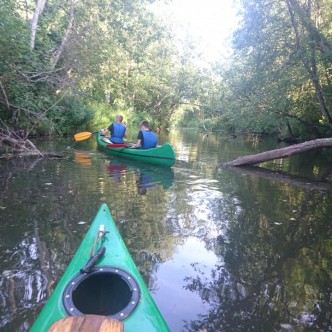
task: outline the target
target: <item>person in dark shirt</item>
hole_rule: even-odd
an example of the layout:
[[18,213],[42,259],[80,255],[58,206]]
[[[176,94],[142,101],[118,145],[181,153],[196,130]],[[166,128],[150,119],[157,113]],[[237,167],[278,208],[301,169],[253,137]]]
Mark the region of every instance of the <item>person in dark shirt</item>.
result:
[[137,138],[137,142],[130,147],[134,148],[138,148],[147,149],[156,147],[158,142],[158,136],[154,133],[150,131],[150,129],[148,121],[144,120],[138,125],[140,129]]
[[123,119],[123,115],[117,115],[115,121],[106,129],[101,129],[101,134],[106,135],[109,131],[110,133],[110,139],[109,139],[105,137],[104,140],[105,141],[109,143],[113,143],[122,144],[124,143],[124,138],[126,135],[126,126],[122,123]]

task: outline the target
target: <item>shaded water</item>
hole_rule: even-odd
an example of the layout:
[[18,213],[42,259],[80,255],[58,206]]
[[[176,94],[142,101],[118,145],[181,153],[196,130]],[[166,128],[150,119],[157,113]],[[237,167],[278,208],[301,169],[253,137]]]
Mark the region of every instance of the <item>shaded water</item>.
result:
[[69,149],[70,141],[46,142],[44,150],[65,151],[66,160],[19,159],[0,162],[0,260],[1,264],[0,295],[0,329],[4,331],[24,331],[29,329],[69,262],[102,202],[108,204],[122,236],[161,311],[172,331],[197,331],[201,328],[211,331],[324,331],[332,329],[332,155],[331,151],[316,151],[264,164],[266,172],[254,168],[224,169],[216,167],[222,161],[231,160],[239,156],[267,150],[278,146],[275,141],[228,139],[198,133],[194,131],[175,131],[160,137],[160,142],[170,141],[177,153],[177,163],[171,168],[156,167],[107,156],[97,151],[94,140],[81,142]]

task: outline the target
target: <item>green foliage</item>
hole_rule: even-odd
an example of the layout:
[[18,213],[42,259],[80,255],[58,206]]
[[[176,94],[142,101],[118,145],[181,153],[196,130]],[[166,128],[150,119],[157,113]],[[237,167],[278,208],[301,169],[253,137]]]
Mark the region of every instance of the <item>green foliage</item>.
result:
[[[16,12],[15,4],[11,1],[3,1],[0,7],[0,78],[3,89],[0,94],[0,109],[6,101],[14,103],[16,99],[24,99],[24,94],[26,90],[23,83],[17,76],[17,72],[20,72],[31,55],[28,45],[28,30],[26,24]],[[25,99],[29,99],[27,95]]]
[[22,129],[33,134],[43,134],[51,132],[52,126],[47,125],[44,116],[45,112],[58,98],[54,92],[58,88],[60,79],[58,73],[52,72],[48,59],[47,52],[48,44],[46,40],[39,40],[35,50],[31,50],[29,43],[30,41],[30,26],[25,19],[29,11],[29,7],[20,2],[3,1],[0,7],[0,76],[1,83],[0,104],[0,109],[4,110],[0,115],[1,119],[8,125],[14,129]]
[[139,123],[144,120],[147,120],[149,123],[151,131],[152,130],[157,127],[161,127],[160,126],[164,127],[166,122],[160,123],[156,121],[156,120],[150,113],[146,112],[142,112],[140,113],[131,113],[129,116],[128,124],[130,128],[137,128],[138,130]]
[[[168,29],[146,8],[146,4],[141,1],[113,2],[103,6],[92,2],[88,12],[82,5],[78,9],[81,14],[77,23],[77,31],[69,41],[70,52],[67,53],[64,62],[67,68],[72,68],[79,81],[79,89],[81,94],[92,103],[108,103],[110,109],[128,110],[136,114],[146,113],[157,122],[168,126],[171,116],[182,101],[183,97],[178,87],[186,80],[183,74],[183,68],[180,64],[177,52]],[[140,114],[137,118],[143,118]]]
[[[331,95],[331,86],[325,83],[326,77],[325,73],[327,62],[318,54],[313,52],[312,46],[316,41],[313,34],[309,35],[309,23],[305,23],[297,6],[298,1],[294,0],[284,2],[274,1],[251,0],[249,1],[241,1],[243,7],[242,24],[234,36],[234,43],[235,55],[230,69],[220,69],[220,73],[227,82],[228,93],[226,97],[227,111],[223,116],[224,122],[229,124],[232,131],[241,131],[268,132],[273,134],[279,131],[286,132],[290,122],[294,134],[300,137],[313,138],[327,132],[326,128],[327,122],[322,119],[322,105],[317,98],[317,88],[314,84],[313,72],[308,71],[308,68],[316,66],[319,79],[322,86],[322,96],[327,93]],[[319,19],[316,26],[321,26],[320,37],[330,33],[331,27],[329,19],[331,12],[327,11],[323,12],[314,5],[311,10]],[[292,21],[286,2],[288,2],[296,21]],[[239,106],[246,115],[236,116]],[[302,31],[299,39],[294,30]],[[322,1],[321,5],[326,6],[326,2]],[[321,126],[325,123],[325,127]]]
[[[39,18],[34,50],[30,50],[30,23],[26,19],[32,16],[35,9],[33,3],[26,4],[4,0],[0,8],[0,63],[1,83],[5,92],[0,94],[1,108],[7,107],[7,100],[12,105],[10,110],[1,113],[1,118],[16,128],[25,128],[33,134],[48,134],[55,132],[62,134],[85,127],[91,127],[108,124],[116,114],[121,113],[134,125],[143,119],[148,119],[152,125],[168,125],[172,114],[181,100],[177,93],[174,80],[180,67],[176,65],[176,52],[170,35],[164,27],[146,7],[145,1],[123,1],[104,4],[94,1],[87,4],[83,2],[75,3],[75,28],[70,31],[65,50],[56,68],[52,68],[52,56],[61,44],[68,25],[70,7],[68,2],[49,1]],[[86,108],[83,104],[92,104],[96,117],[92,122],[92,111]],[[15,111],[24,108],[24,113]]]
[[193,119],[188,120],[190,121],[185,121],[183,120],[178,123],[178,126],[185,128],[199,128],[200,124],[198,120],[193,118]]
[[[326,73],[331,64],[327,53],[315,51],[312,46],[321,47],[317,40],[320,39],[327,49],[331,40],[331,6],[325,1],[319,1],[314,4],[310,13],[312,19],[317,18],[316,24],[301,16],[303,12],[297,6],[298,0],[277,1],[248,0],[240,2],[243,7],[241,25],[233,37],[234,54],[229,62],[222,61],[214,66],[213,71],[195,77],[199,82],[198,87],[192,84],[191,102],[198,104],[194,115],[201,128],[212,130],[221,130],[235,135],[252,133],[288,136],[294,136],[301,139],[310,139],[331,134],[331,128],[321,106],[325,104],[327,114],[332,111],[332,105],[328,100],[332,97],[331,80]],[[192,125],[190,121],[190,113],[184,113],[179,125],[185,126]],[[291,4],[292,12],[295,16],[295,23],[292,21],[287,3]],[[301,31],[299,45],[295,33],[295,28]],[[315,67],[321,89],[315,84]],[[322,102],[319,103],[317,91],[321,91]],[[325,9],[324,13],[319,9],[319,5]]]
[[3,0],[0,6],[0,72],[2,76],[10,72],[10,66],[14,65],[18,65],[23,62],[24,62],[25,54],[28,54],[28,31],[26,23],[22,19],[16,12],[15,4],[13,1]]
[[199,124],[197,118],[197,116],[195,110],[185,110],[181,119],[177,122],[177,126],[179,127],[188,128],[198,128]]
[[[44,134],[55,132],[62,134],[83,128],[105,127],[118,113],[123,114],[129,126],[135,126],[143,119],[149,120],[153,127],[169,127],[174,119],[179,119],[178,126],[191,127],[216,131],[220,130],[234,134],[247,133],[275,134],[280,133],[312,138],[321,135],[332,135],[328,116],[331,111],[332,86],[329,74],[331,63],[331,4],[325,0],[317,1],[312,7],[312,12],[306,16],[298,0],[274,1],[267,2],[262,0],[239,1],[243,7],[241,25],[234,35],[234,54],[229,62],[222,61],[210,69],[198,67],[194,61],[198,57],[189,39],[184,43],[180,52],[168,23],[162,22],[148,8],[149,1],[139,0],[102,3],[95,0],[88,2],[74,2],[74,28],[69,29],[70,9],[71,2],[49,0],[39,18],[34,50],[30,48],[30,23],[27,18],[34,16],[35,2],[30,2],[3,0],[0,9],[0,76],[2,88],[0,95],[0,117],[9,125]],[[59,62],[54,66],[54,54],[65,40],[65,46]],[[300,37],[295,34],[296,29],[301,32]],[[90,105],[92,111],[83,105]],[[68,39],[63,39],[68,31]]]
[[128,108],[125,104],[118,100],[112,105],[105,103],[96,102],[94,103],[90,103],[88,106],[94,110],[94,117],[92,121],[90,121],[89,126],[91,130],[95,130],[99,128],[107,128],[115,119],[116,115],[123,115],[123,123],[128,124],[131,120],[132,110]]
[[66,134],[72,133],[74,127],[75,130],[84,129],[87,125],[93,119],[94,115],[93,110],[85,106],[82,100],[76,97],[72,96],[67,96],[61,100],[58,104],[49,111],[48,116],[52,125],[57,133],[61,135]]
[[164,123],[158,123],[149,112],[144,112],[138,113],[129,108],[126,108],[126,105],[119,102],[115,103],[117,104],[110,105],[106,103],[96,103],[90,104],[90,108],[94,109],[94,116],[93,120],[89,122],[89,129],[94,130],[101,128],[107,128],[115,119],[116,115],[123,115],[123,121],[127,126],[129,130],[137,131],[139,123],[143,120],[147,120],[149,122],[151,129],[164,125]]
[[244,108],[240,108],[235,112],[225,112],[220,118],[216,125],[222,131],[231,135],[245,135],[250,134],[269,135],[273,135],[279,133],[276,126],[276,118],[271,116],[270,114],[259,114],[258,112],[254,112],[248,111]]

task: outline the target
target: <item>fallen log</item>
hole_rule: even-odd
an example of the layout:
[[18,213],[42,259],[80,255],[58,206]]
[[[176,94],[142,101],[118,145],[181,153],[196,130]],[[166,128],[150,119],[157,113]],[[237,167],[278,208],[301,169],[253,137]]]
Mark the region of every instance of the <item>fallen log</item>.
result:
[[219,165],[221,167],[228,167],[248,165],[253,165],[265,162],[270,160],[282,158],[290,156],[296,154],[319,148],[332,148],[332,138],[325,138],[321,139],[318,139],[304,142],[304,143],[297,144],[282,148],[268,151],[260,153],[254,155],[250,155],[238,158],[232,161],[226,162]]

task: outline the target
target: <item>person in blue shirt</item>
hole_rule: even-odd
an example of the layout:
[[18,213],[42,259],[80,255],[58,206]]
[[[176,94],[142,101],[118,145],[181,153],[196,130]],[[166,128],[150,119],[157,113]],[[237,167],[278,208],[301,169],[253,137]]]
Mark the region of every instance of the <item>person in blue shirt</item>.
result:
[[104,138],[104,140],[108,143],[124,144],[124,137],[126,137],[126,126],[122,123],[123,119],[123,115],[117,115],[115,121],[106,129],[101,129],[101,134],[106,135],[109,131],[110,133],[110,139]]
[[132,148],[138,148],[147,149],[156,147],[158,142],[158,136],[154,133],[150,131],[149,125],[148,121],[144,120],[140,122],[139,127],[140,129],[137,138],[137,143],[131,145]]

